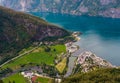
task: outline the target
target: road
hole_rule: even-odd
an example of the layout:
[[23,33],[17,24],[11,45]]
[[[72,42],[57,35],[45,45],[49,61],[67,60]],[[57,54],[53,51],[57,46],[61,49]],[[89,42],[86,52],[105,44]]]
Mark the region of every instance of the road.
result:
[[71,75],[75,64],[74,60],[75,61],[77,57],[69,57],[68,69],[66,75],[65,73],[64,77],[67,77]]
[[[67,73],[63,76],[66,77],[67,77],[71,75],[73,71],[73,69],[75,65],[75,61],[80,54],[86,51],[84,50],[86,49],[79,48],[78,50],[71,54],[70,58],[69,56],[68,68]],[[78,46],[80,45],[76,42],[72,44],[76,45]]]
[[42,43],[39,44],[39,45],[28,51],[22,54],[20,54],[20,55],[13,58],[7,61],[0,65],[0,67],[1,67],[12,61],[16,59],[29,53],[38,48],[39,48],[39,47]]

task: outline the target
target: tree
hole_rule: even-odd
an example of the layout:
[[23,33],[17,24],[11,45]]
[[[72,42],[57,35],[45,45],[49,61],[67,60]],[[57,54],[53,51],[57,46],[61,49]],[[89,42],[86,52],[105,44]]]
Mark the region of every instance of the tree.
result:
[[53,49],[54,52],[56,52],[56,49]]
[[0,80],[0,83],[4,83],[3,80]]
[[50,47],[46,47],[45,50],[45,52],[50,52],[51,50],[51,48]]
[[11,83],[11,81],[8,82]]
[[15,81],[12,82],[15,83]]

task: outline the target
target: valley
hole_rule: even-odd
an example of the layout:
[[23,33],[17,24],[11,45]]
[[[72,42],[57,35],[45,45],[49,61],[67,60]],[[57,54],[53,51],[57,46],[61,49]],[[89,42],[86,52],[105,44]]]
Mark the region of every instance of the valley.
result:
[[120,83],[120,65],[119,61],[120,55],[119,57],[120,41],[120,16],[119,11],[120,9],[119,0],[60,0],[8,0],[10,1],[4,0],[0,0],[0,59],[0,83]]
[[[62,63],[62,59],[66,56],[66,48],[64,44],[66,42],[68,42],[75,38],[71,37],[71,32],[68,31],[62,28],[55,25],[51,24],[40,18],[33,16],[29,14],[26,14],[22,12],[17,12],[13,10],[6,8],[0,6],[0,33],[0,60],[1,65],[0,68],[0,81],[3,82],[7,83],[8,82],[17,82],[21,79],[20,83],[21,81],[25,82],[27,77],[27,82],[31,82],[31,76],[29,79],[29,76],[33,75],[32,76],[32,77],[37,75],[38,79],[38,81],[41,80],[43,81],[50,80],[43,77],[45,76],[50,77],[54,77],[59,73],[63,73],[65,68],[66,68],[66,62],[67,60],[65,58],[64,67],[60,70],[55,68],[59,68],[59,65],[55,67],[56,64]],[[27,72],[28,76],[26,77],[25,78],[22,72]],[[41,75],[42,74],[43,79],[39,79],[39,78]],[[19,78],[14,79],[15,76]],[[57,62],[55,61],[56,59],[57,61]],[[34,73],[37,72],[37,74]],[[33,72],[34,74],[34,75],[32,74]]]
[[[0,75],[0,76],[7,77],[5,76],[9,77],[2,80],[6,82],[5,83],[7,82],[5,81],[12,81],[10,80],[17,82],[18,80],[22,78],[27,79],[28,79],[28,82],[30,82],[29,80],[33,81],[31,79],[35,77],[35,76],[39,78],[40,77],[46,78],[46,76],[49,77],[47,76],[53,77],[57,75],[56,74],[60,72],[61,73],[63,73],[63,70],[64,70],[66,66],[65,65],[63,69],[62,69],[57,71],[55,67],[55,66],[57,67],[58,66],[57,63],[60,64],[58,63],[62,60],[63,54],[67,53],[66,52],[66,49],[64,45],[55,45],[47,47],[48,46],[43,45],[41,46],[40,46],[23,56],[20,57],[13,60],[13,59],[8,63],[7,63],[2,66],[1,67],[0,71],[5,70],[6,68],[10,70],[11,70],[7,75],[7,73],[2,74],[2,71]],[[16,79],[14,79],[14,75],[19,77]],[[59,62],[55,63],[55,60]],[[27,74],[23,74],[22,73],[24,72]],[[51,50],[46,50],[48,48]],[[26,52],[25,50],[27,49],[24,49],[24,52]],[[24,75],[25,75],[26,75],[25,77],[27,78],[24,78]],[[15,73],[20,72],[17,74]],[[29,47],[32,48],[34,47]],[[11,75],[9,75],[10,73]],[[12,75],[12,77],[10,76]],[[29,77],[30,75],[30,79]],[[54,78],[50,78],[52,79]],[[66,62],[65,63],[66,65]],[[19,75],[21,76],[18,76]],[[12,79],[13,77],[13,80]]]
[[0,33],[1,31],[0,40],[0,64],[1,64],[6,61],[18,55],[16,54],[23,49],[32,46],[33,42],[37,42],[38,40],[38,42],[42,40],[44,40],[44,38],[48,39],[54,37],[54,39],[61,38],[67,36],[71,35],[70,34],[70,32],[68,32],[62,28],[50,24],[45,21],[44,20],[37,17],[31,16],[33,15],[26,14],[22,12],[17,12],[10,9],[6,8],[0,6]]
[[[80,53],[78,45],[77,45],[73,42],[69,42],[64,45],[64,44],[51,45],[43,43],[40,44],[37,48],[33,49],[34,47],[30,47],[21,51],[19,54],[29,52],[23,56],[22,56],[11,61],[2,66],[0,71],[7,69],[9,69],[10,72],[6,73],[6,75],[1,73],[2,77],[3,76],[3,82],[3,83],[12,82],[18,82],[19,80],[19,83],[23,82],[24,83],[32,83],[36,82],[49,83],[59,83],[62,81],[66,83],[70,75],[75,75],[80,72],[83,73],[87,72],[100,70],[102,68],[106,69],[104,71],[108,68],[112,69],[113,68],[118,69],[118,73],[119,72],[119,68],[118,68],[115,66],[114,66],[105,60],[97,56],[90,52],[85,51],[85,52],[83,51]],[[75,59],[69,59],[73,57],[77,57]],[[65,75],[65,79],[61,78]],[[75,37],[79,37],[77,36],[75,35]],[[15,76],[17,77],[15,80]],[[76,33],[75,31],[73,34]],[[73,64],[73,69],[72,66],[71,66]],[[32,48],[33,50],[31,51]],[[79,54],[78,52],[79,50]],[[71,61],[73,60],[73,62]],[[70,71],[69,69],[70,67]],[[72,79],[74,79],[73,77]],[[69,83],[68,81],[67,83]],[[73,36],[74,38],[74,35]],[[87,58],[84,58],[85,57]],[[86,65],[88,66],[85,66]]]

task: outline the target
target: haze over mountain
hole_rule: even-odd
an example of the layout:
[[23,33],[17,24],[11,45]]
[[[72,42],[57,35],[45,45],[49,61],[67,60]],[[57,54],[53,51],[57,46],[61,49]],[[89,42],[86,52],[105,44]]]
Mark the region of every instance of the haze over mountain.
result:
[[116,18],[120,18],[120,0],[0,0],[0,5],[14,9],[20,11],[30,11],[45,12],[62,13],[64,13],[76,15],[83,15],[98,16],[109,17]]

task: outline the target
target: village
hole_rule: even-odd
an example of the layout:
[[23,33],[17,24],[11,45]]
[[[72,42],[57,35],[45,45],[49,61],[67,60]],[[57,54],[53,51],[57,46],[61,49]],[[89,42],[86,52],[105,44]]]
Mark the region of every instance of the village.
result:
[[[34,66],[36,67],[28,68],[25,70],[24,68],[23,72],[22,70],[20,74],[22,75],[29,80],[30,83],[35,83],[37,78],[41,78],[39,77],[44,78],[52,79],[56,82],[54,83],[61,83],[62,80],[61,79],[59,75],[54,78],[49,76],[48,74],[43,72],[42,68],[38,66]],[[60,58],[70,57],[69,54],[73,53],[79,49],[79,47],[78,46],[73,44],[73,42],[69,42],[65,44],[67,53],[66,54],[62,54],[62,57]],[[76,31],[75,34],[74,32],[72,36],[74,36],[78,42],[79,38],[80,39],[77,35],[78,34]],[[59,61],[59,58],[58,60],[55,60],[56,65]]]
[[[72,54],[71,55],[69,58],[68,69],[67,75],[66,73],[65,77],[68,77],[70,75],[80,71],[85,73],[86,72],[92,71],[102,67],[103,68],[116,68],[116,66],[114,66],[109,62],[97,56],[93,53],[89,51],[84,50],[78,46],[78,45],[73,42],[70,42],[66,44],[67,51]],[[77,32],[74,32],[73,35],[78,42],[80,39],[80,37],[79,37]],[[73,63],[75,64],[72,64]]]
[[45,78],[43,79],[47,78],[45,79],[51,79],[55,81],[55,83],[61,83],[61,79],[56,78],[54,79],[48,76],[42,74],[38,74],[37,72],[23,71],[25,72],[21,72],[21,76],[22,75],[29,80],[30,83],[36,83],[36,80],[39,78]]
[[79,65],[79,63],[81,67],[79,68],[81,68],[81,72],[86,72],[94,70],[97,68],[102,68],[100,67],[105,68],[112,68],[116,66],[114,66],[109,62],[97,56],[91,52],[90,51],[86,51],[82,53],[78,56],[76,63],[76,65]]
[[[54,80],[55,83],[61,83],[62,79],[61,76],[67,77],[75,73],[80,72],[85,72],[83,73],[94,70],[100,67],[107,68],[111,68],[116,67],[112,65],[112,64],[105,60],[97,56],[91,52],[89,51],[81,50],[81,48],[76,44],[74,43],[77,41],[81,40],[80,39],[79,34],[79,32],[75,32],[71,35],[75,38],[75,42],[70,42],[65,43],[66,51],[66,53],[61,53],[58,58],[55,59],[55,62],[56,66],[55,66],[59,72],[63,72],[65,73],[60,73],[62,74],[60,76],[59,74],[61,74],[57,72],[57,70],[56,72],[52,66],[45,65],[45,64],[42,66],[36,66],[25,69],[20,72],[21,75],[28,79],[30,83],[36,83],[36,79],[41,78]],[[51,77],[51,76],[49,72],[50,69],[52,71],[50,72],[55,72],[51,74],[53,75],[54,73],[54,77]],[[63,71],[67,68],[66,72]],[[67,58],[69,62],[67,64]],[[45,68],[40,68],[43,67]],[[63,62],[64,61],[66,62]],[[48,69],[49,67],[49,70]]]

